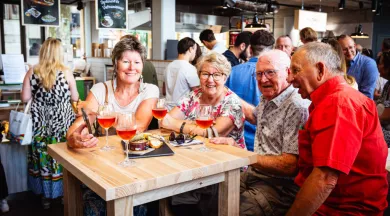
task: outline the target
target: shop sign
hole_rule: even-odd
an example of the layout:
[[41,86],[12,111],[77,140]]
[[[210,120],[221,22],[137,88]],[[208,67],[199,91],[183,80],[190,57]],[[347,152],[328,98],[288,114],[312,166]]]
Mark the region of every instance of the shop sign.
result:
[[22,25],[30,25],[51,26],[59,26],[60,0],[21,0],[22,10]]
[[127,23],[128,19],[127,10],[128,1],[126,0],[97,0],[96,3],[96,28],[99,29],[126,29],[127,27]]
[[307,27],[311,27],[314,30],[318,32],[324,32],[326,31],[327,19],[327,13],[321,12],[310,11],[302,10],[295,10],[294,23],[294,28],[298,30],[300,30]]

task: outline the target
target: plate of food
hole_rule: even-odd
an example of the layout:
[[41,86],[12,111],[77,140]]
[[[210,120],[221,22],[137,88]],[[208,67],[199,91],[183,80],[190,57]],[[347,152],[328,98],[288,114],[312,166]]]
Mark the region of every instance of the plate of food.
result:
[[122,17],[122,12],[120,11],[116,11],[112,13],[113,17],[113,18],[117,19],[121,19]]
[[47,23],[52,22],[56,21],[56,17],[53,16],[49,14],[46,15],[41,18],[43,22],[49,22]]
[[104,16],[104,17],[101,21],[101,25],[105,27],[111,27],[113,25],[113,21],[111,17],[109,16]]
[[38,18],[41,14],[41,12],[40,12],[34,8],[31,8],[25,12],[25,15],[29,17],[30,16],[34,16],[32,17]]
[[43,2],[50,6],[53,5],[54,5],[54,0],[43,0]]
[[[174,153],[165,142],[164,138],[158,135],[149,133],[140,133],[133,137],[133,138],[129,143],[129,158],[150,157],[162,156],[166,156],[173,155]],[[122,140],[122,144],[124,151],[126,143],[123,141]]]

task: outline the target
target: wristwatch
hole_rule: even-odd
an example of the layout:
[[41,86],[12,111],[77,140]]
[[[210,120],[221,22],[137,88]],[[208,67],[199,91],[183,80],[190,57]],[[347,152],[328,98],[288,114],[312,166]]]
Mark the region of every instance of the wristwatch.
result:
[[184,127],[186,123],[187,122],[183,122],[180,128],[180,133],[183,133]]

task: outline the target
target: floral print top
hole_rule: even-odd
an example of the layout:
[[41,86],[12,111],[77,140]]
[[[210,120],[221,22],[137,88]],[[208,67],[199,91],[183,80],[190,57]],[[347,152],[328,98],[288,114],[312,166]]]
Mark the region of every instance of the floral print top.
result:
[[[213,114],[214,118],[221,117],[229,117],[232,121],[235,127],[229,134],[228,137],[232,137],[238,145],[242,148],[246,148],[245,144],[244,135],[244,123],[245,119],[244,115],[242,111],[242,107],[241,102],[238,96],[233,92],[226,87],[227,91],[224,98],[217,105],[213,107]],[[199,99],[201,98],[202,92],[201,88],[197,88],[181,98],[178,107],[185,115],[185,120],[196,121],[196,109],[200,103]]]

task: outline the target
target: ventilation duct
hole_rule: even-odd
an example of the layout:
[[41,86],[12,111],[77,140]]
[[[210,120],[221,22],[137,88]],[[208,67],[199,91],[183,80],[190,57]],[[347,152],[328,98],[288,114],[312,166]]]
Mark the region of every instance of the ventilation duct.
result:
[[279,4],[278,2],[273,0],[269,0],[265,2],[257,2],[238,0],[226,0],[227,5],[228,5],[231,7],[233,7],[241,9],[245,11],[250,11],[262,13],[277,13],[279,9]]

